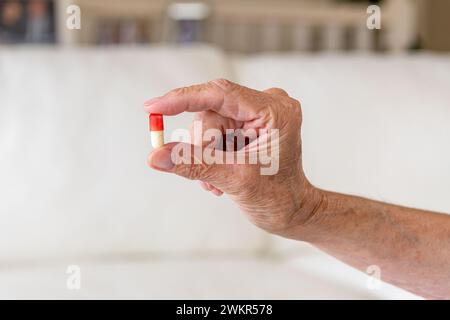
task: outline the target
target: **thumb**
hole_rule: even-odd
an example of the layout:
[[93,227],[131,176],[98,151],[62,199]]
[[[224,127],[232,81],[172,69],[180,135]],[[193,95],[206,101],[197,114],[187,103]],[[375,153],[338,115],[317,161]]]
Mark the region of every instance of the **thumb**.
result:
[[219,150],[215,150],[214,159],[223,159],[215,163],[208,157],[204,157],[202,147],[184,143],[170,143],[153,151],[150,155],[148,161],[149,166],[157,170],[176,174],[191,180],[201,180],[215,185],[220,188],[230,177],[233,173],[233,167],[229,165],[225,164],[225,152]]

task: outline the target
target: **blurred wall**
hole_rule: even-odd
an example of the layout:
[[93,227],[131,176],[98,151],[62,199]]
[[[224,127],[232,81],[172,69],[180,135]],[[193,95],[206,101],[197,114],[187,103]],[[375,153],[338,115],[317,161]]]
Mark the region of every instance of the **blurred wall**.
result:
[[426,49],[436,51],[450,51],[450,38],[449,34],[450,28],[450,0],[421,0],[420,19],[420,33],[422,46]]

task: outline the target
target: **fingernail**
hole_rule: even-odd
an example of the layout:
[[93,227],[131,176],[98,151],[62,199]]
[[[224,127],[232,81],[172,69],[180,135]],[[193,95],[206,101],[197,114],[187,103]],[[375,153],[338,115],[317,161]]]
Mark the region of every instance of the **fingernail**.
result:
[[161,99],[161,97],[157,97],[146,101],[144,104],[144,106],[149,106],[153,104]]
[[171,170],[174,166],[174,164],[171,159],[171,149],[166,148],[162,148],[162,149],[155,151],[154,152],[151,157],[150,162],[151,166],[155,168],[160,170],[167,171]]

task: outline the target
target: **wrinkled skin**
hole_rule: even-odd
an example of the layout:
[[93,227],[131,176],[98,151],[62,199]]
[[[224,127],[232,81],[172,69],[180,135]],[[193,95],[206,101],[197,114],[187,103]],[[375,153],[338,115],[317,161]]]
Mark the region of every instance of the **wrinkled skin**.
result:
[[[302,169],[300,130],[302,119],[300,103],[290,97],[282,89],[269,89],[262,92],[243,87],[225,80],[217,80],[208,83],[174,90],[162,97],[148,101],[145,106],[146,112],[175,115],[185,112],[195,112],[197,120],[202,120],[203,129],[215,128],[223,131],[228,128],[257,129],[279,129],[279,148],[270,148],[279,151],[279,171],[273,175],[261,175],[260,165],[242,164],[210,164],[206,161],[199,164],[179,164],[180,159],[194,163],[189,156],[171,151],[182,145],[190,149],[206,147],[202,140],[192,141],[192,145],[169,143],[154,151],[147,160],[152,168],[200,181],[203,187],[216,195],[227,194],[238,204],[252,222],[261,228],[284,237],[308,242],[352,266],[364,272],[371,266],[378,266],[382,272],[383,280],[425,297],[433,298],[450,299],[450,216],[433,212],[408,208],[348,195],[330,192],[314,188],[307,180]],[[237,150],[218,151],[221,157],[237,152],[253,153],[256,146],[268,147],[263,141],[264,133]]]
[[[153,152],[149,158],[149,165],[156,169],[174,173],[189,179],[200,180],[202,187],[216,195],[228,194],[257,226],[272,233],[284,233],[293,225],[305,223],[313,213],[319,199],[303,173],[301,157],[301,138],[300,133],[302,118],[300,103],[288,95],[284,90],[275,88],[259,91],[244,87],[223,79],[219,79],[204,84],[176,89],[159,98],[148,101],[144,109],[149,113],[161,113],[167,115],[174,115],[184,112],[195,112],[195,120],[201,120],[204,131],[211,128],[218,129],[223,132],[227,129],[279,129],[279,171],[273,175],[262,175],[259,164],[185,164],[181,164],[170,167],[169,154],[174,144],[168,144]],[[191,141],[198,147],[205,146],[201,141]],[[252,152],[251,148],[246,152]]]

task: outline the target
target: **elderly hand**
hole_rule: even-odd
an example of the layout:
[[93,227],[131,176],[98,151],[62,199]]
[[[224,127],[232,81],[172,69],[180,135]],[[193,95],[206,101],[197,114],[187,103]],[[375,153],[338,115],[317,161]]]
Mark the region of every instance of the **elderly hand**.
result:
[[[258,136],[240,149],[215,150],[215,155],[223,159],[235,159],[238,153],[244,152],[248,158],[250,154],[260,152],[261,146],[270,150],[278,162],[277,172],[267,175],[263,174],[264,164],[208,163],[204,160],[200,162],[194,157],[203,151],[206,146],[202,139],[193,142],[193,146],[179,143],[170,143],[153,151],[148,160],[149,165],[155,169],[176,174],[192,180],[200,180],[203,187],[217,195],[228,194],[240,207],[254,224],[270,232],[288,236],[291,229],[307,222],[315,212],[321,201],[320,191],[314,188],[307,180],[302,169],[300,132],[302,119],[300,103],[281,89],[274,88],[263,91],[259,91],[244,87],[223,79],[202,84],[176,89],[161,97],[150,100],[145,103],[145,111],[149,113],[160,113],[170,117],[185,112],[196,112],[195,119],[201,121],[202,130],[215,129],[225,134],[227,129],[256,130]],[[180,146],[192,149],[188,159],[182,158],[188,156],[179,152]],[[274,140],[272,135],[260,134],[277,128],[278,141]],[[270,142],[279,143],[269,145],[267,136],[271,137]]]

